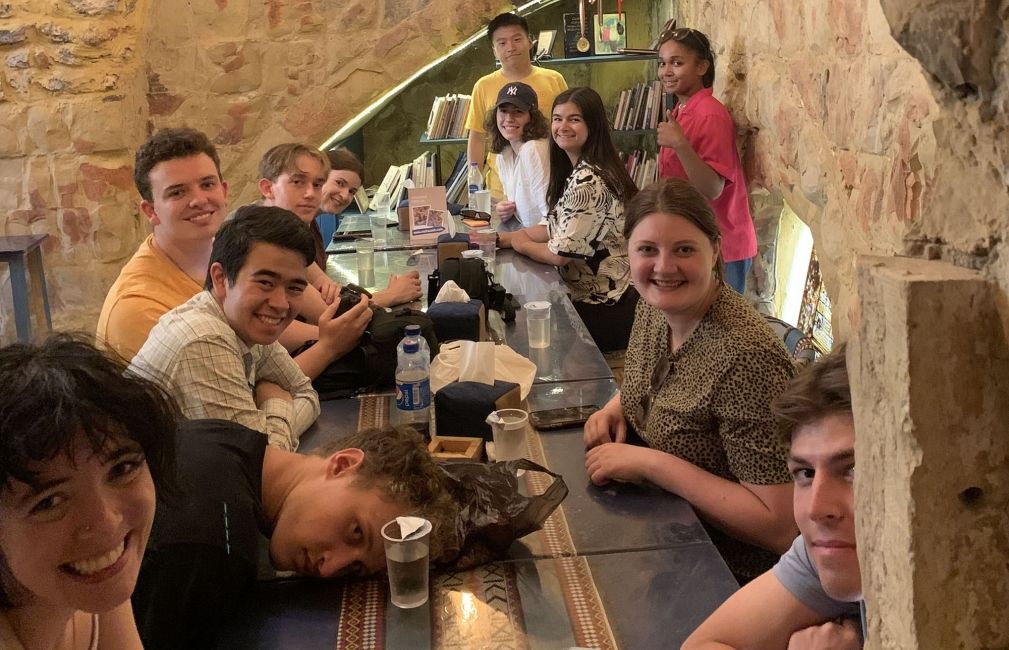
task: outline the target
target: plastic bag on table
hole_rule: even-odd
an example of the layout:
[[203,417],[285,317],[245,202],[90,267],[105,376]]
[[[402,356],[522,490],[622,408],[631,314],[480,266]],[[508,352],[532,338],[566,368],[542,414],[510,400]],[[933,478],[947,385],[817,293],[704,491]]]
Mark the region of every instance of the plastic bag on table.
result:
[[[560,504],[569,492],[563,477],[527,459],[486,463],[472,462],[453,462],[440,465],[447,477],[446,486],[459,508],[456,518],[454,539],[450,535],[439,557],[434,559],[436,564],[461,570],[502,558],[513,541],[541,528],[544,521]],[[519,494],[517,470],[544,472],[555,479],[542,495],[529,496]]]

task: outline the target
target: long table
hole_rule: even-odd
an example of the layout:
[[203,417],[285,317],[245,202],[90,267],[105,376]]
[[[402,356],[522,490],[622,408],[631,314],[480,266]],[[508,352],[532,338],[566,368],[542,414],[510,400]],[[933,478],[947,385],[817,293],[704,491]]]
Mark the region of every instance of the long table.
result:
[[[258,583],[246,616],[229,629],[219,647],[232,648],[490,648],[558,649],[567,648],[677,648],[693,629],[738,587],[690,506],[678,497],[654,487],[615,483],[598,488],[587,478],[580,427],[548,432],[529,431],[526,457],[562,475],[570,493],[540,530],[516,541],[502,560],[464,571],[437,570],[432,574],[430,602],[414,610],[400,610],[389,603],[385,576],[348,580],[280,579]],[[528,410],[605,403],[618,389],[610,373],[584,371],[606,365],[596,346],[577,343],[584,328],[554,279],[553,287],[545,294],[565,316],[555,318],[554,341],[562,352],[548,355],[528,396]],[[324,402],[319,421],[302,436],[301,451],[310,453],[355,429],[383,425],[396,417],[392,395],[374,394],[351,399]],[[522,354],[528,353],[521,316],[509,331],[509,343]],[[524,488],[535,495],[550,482],[544,474],[527,472]],[[525,263],[504,253],[501,262],[520,268]]]

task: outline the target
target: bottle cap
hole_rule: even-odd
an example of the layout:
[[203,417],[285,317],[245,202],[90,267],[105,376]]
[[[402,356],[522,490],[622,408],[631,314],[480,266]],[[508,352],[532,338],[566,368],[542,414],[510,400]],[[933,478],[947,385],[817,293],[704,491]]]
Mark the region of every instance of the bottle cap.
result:
[[415,353],[419,351],[419,341],[415,339],[409,339],[403,342],[403,349],[405,353]]
[[406,326],[404,332],[406,337],[416,336],[420,336],[421,332],[421,327],[415,324],[411,324]]

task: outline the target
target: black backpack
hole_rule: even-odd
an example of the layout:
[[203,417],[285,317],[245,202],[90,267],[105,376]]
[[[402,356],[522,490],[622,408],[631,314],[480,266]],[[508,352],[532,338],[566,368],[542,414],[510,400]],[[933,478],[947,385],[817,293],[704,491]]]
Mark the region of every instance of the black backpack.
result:
[[[322,400],[347,397],[360,392],[367,392],[394,386],[397,361],[397,346],[403,337],[407,325],[420,325],[422,335],[427,341],[432,357],[438,353],[439,345],[431,318],[423,312],[403,306],[389,310],[372,305],[372,319],[362,336],[357,347],[331,364],[312,382]],[[368,293],[352,284],[341,288],[341,303],[336,314],[340,315],[360,300],[360,292]]]

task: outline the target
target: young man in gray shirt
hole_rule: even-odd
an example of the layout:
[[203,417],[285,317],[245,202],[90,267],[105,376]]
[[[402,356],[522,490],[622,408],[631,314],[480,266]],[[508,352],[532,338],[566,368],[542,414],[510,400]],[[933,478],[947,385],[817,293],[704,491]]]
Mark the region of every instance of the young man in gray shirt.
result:
[[844,349],[842,344],[823,360],[796,377],[772,407],[784,436],[790,441],[789,468],[794,480],[794,515],[801,534],[773,568],[735,593],[692,634],[683,645],[684,650],[724,648],[854,650],[862,647],[862,590],[856,547],[853,496],[855,435]]

